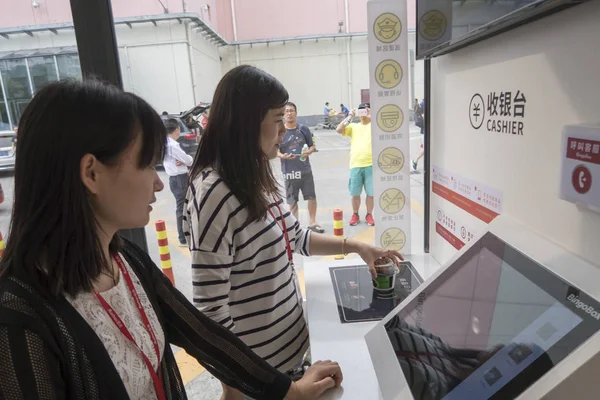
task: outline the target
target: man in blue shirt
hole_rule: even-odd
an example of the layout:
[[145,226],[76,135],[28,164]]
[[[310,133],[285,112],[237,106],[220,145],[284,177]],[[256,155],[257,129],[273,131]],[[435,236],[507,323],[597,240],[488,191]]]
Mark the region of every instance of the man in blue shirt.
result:
[[324,115],[325,117],[329,117],[330,110],[331,110],[329,106],[329,102],[326,102],[325,104],[324,111]]
[[287,203],[290,205],[290,209],[294,216],[298,219],[298,204],[300,191],[302,191],[303,197],[308,203],[308,207],[310,222],[308,228],[315,232],[323,233],[324,229],[316,223],[316,218],[317,204],[314,180],[309,157],[316,150],[313,141],[310,129],[306,126],[297,123],[297,108],[294,103],[288,102],[285,108],[285,121],[286,131],[279,149],[278,156],[281,160],[282,171],[285,181]]
[[345,114],[344,115],[344,117],[348,117],[349,113],[350,113],[349,109],[342,104],[340,104],[341,113]]

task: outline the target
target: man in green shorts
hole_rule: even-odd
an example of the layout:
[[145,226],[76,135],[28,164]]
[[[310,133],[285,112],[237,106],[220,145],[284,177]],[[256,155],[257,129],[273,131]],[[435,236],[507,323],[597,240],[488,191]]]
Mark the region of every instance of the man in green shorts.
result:
[[341,122],[336,129],[339,134],[350,137],[351,141],[350,160],[350,170],[349,189],[352,200],[353,215],[350,220],[349,225],[354,226],[360,222],[359,210],[361,203],[361,195],[364,187],[366,195],[366,212],[365,221],[372,227],[375,223],[372,214],[374,206],[373,189],[372,152],[370,103],[363,103],[359,105],[358,112],[360,119],[360,123],[351,123],[357,111],[353,109],[348,117]]

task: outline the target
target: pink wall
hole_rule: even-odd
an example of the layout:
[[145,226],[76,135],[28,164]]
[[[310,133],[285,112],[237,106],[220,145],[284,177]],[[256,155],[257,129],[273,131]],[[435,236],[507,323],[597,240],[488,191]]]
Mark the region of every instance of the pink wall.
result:
[[[345,21],[344,0],[304,0],[300,1],[262,0],[235,0],[238,40],[244,40],[337,33],[339,21]],[[0,27],[7,27],[68,22],[72,20],[69,0],[37,0],[41,7],[34,9],[30,0],[3,0],[2,8],[11,12],[0,12]],[[188,11],[199,14],[227,40],[233,40],[233,27],[231,13],[230,0],[186,0]],[[116,18],[145,15],[163,14],[162,8],[158,1],[144,0],[112,0],[113,13]],[[367,32],[366,0],[348,0],[349,8],[349,27],[351,32]],[[183,0],[161,0],[171,13],[183,12]],[[415,0],[408,0],[409,29],[415,29]],[[200,10],[203,3],[210,6],[210,20],[207,13]],[[346,27],[342,26],[342,31],[346,32]]]
[[314,0],[292,1],[270,0],[235,0],[235,9],[237,24],[238,40],[244,40],[331,33],[338,33],[338,21],[344,20],[344,0]]
[[[344,0],[308,0],[296,1],[266,0],[235,0],[238,40],[245,40],[333,33],[338,33],[338,21],[345,21]],[[348,0],[350,32],[367,32],[367,0]],[[408,2],[408,29],[415,29],[415,0],[396,0]],[[346,32],[345,25],[341,31]]]
[[[144,0],[112,0],[113,13],[114,17],[126,17],[144,15],[164,14],[163,9],[157,0],[152,1]],[[183,0],[161,0],[170,13],[179,13],[183,12]],[[46,0],[37,0],[41,2]]]
[[[40,5],[37,9],[32,7],[33,0],[2,0],[2,9],[6,12],[0,12],[0,27],[7,27],[59,23],[72,21],[70,2],[69,0],[37,0]],[[159,14],[163,14],[163,10],[158,1],[142,0],[112,0],[113,15],[116,17],[124,17]],[[183,11],[183,4],[182,0],[161,0],[171,13],[179,13]],[[202,0],[204,5],[208,1]],[[10,9],[10,13],[5,11]]]
[[234,37],[233,32],[233,26],[231,12],[231,6],[229,0],[218,0],[219,4],[216,11],[217,27],[219,33],[227,40],[232,41]]
[[38,0],[40,6],[36,10],[32,5],[33,1],[25,0],[3,0],[2,8],[4,12],[0,12],[0,27],[6,27],[45,24],[63,22],[67,22],[72,20],[70,9],[70,4],[69,0]]

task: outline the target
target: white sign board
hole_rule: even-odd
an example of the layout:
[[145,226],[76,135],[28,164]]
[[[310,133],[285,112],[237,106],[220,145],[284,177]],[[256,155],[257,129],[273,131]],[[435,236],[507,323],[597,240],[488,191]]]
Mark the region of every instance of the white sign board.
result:
[[410,236],[411,217],[410,198],[410,179],[409,96],[408,89],[409,69],[406,2],[395,0],[369,0],[367,7],[369,31],[368,35],[369,57],[373,168],[375,212],[375,242],[379,246],[400,251],[407,254],[411,253]]

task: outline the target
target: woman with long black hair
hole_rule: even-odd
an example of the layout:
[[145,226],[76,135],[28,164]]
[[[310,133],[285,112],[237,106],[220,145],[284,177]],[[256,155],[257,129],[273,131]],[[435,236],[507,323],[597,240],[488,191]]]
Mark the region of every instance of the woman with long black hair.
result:
[[295,383],[257,356],[232,333],[199,312],[163,275],[144,251],[117,236],[117,230],[144,227],[148,222],[155,196],[164,186],[153,167],[163,158],[166,142],[166,132],[161,119],[148,103],[136,96],[94,81],[53,83],[38,92],[26,109],[20,121],[15,173],[14,202],[10,234],[0,265],[0,399],[186,399],[186,393],[170,344],[182,347],[216,377],[252,397],[262,399],[315,399],[326,389],[340,384],[342,377],[337,363],[324,362],[309,370],[304,379]]
[[[374,261],[386,255],[397,261],[403,258],[398,252],[379,248],[356,241],[325,236],[300,227],[283,200],[269,161],[276,157],[285,130],[283,119],[288,93],[278,80],[258,68],[244,65],[230,70],[218,84],[211,107],[211,114],[192,169],[185,222],[192,258],[193,300],[197,307],[208,316],[232,331],[256,353],[282,372],[288,372],[300,364],[308,347],[308,329],[303,317],[302,298],[293,262],[293,251],[306,256],[358,253],[374,273]],[[242,397],[225,387],[225,398],[232,399]]]

